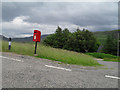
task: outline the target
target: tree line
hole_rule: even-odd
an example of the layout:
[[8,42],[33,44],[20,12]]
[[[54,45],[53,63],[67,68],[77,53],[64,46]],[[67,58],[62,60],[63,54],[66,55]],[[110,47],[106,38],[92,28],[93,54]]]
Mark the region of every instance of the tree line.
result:
[[79,28],[74,32],[73,33],[71,32],[66,28],[63,30],[58,26],[58,27],[55,32],[55,33],[48,36],[44,39],[43,43],[47,45],[51,46],[55,48],[67,49],[68,50],[79,52],[96,52],[100,44],[101,43],[97,41],[92,32],[89,31],[85,29],[81,30]]
[[118,43],[120,39],[120,37],[118,37],[119,32],[116,34],[112,33],[108,35],[107,34],[107,38],[105,44],[103,46],[102,52],[110,54],[117,55],[118,50],[119,48],[118,49],[119,45]]
[[[65,49],[78,52],[84,52],[82,53],[89,52],[97,52],[98,49],[101,44],[94,35],[93,33],[88,30],[84,29],[82,30],[81,31],[78,27],[74,33],[73,31],[73,33],[68,30],[68,28],[63,29],[63,31],[58,25],[58,27],[55,32],[55,33],[48,36],[44,39],[43,43],[46,45],[48,45],[52,47],[57,48]],[[107,36],[105,44],[104,43],[102,50],[101,48],[101,52],[109,54],[117,55],[117,47],[118,39],[116,35],[115,34],[111,34]]]

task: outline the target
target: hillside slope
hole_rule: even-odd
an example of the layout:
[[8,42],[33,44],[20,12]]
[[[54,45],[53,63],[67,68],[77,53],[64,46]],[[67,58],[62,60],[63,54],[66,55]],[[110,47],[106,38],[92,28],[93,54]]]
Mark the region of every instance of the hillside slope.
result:
[[93,32],[96,38],[103,44],[105,43],[105,39],[106,40],[108,35],[113,35],[115,39],[116,38],[117,40],[118,36],[118,31],[120,32],[120,30],[111,30],[113,31],[105,31]]
[[[58,49],[47,46],[41,45],[43,44],[38,43],[37,50],[37,52],[38,56],[36,57],[43,58],[51,60],[57,61],[68,64],[73,64],[87,66],[100,66],[100,64],[95,60],[94,59],[94,58],[88,55],[82,53],[72,52],[74,51],[69,51],[61,49]],[[4,41],[3,40],[2,47],[2,52],[11,52],[24,55],[33,56],[34,56],[34,44],[32,43],[24,43],[12,42],[12,45],[11,50],[8,50],[8,42]]]

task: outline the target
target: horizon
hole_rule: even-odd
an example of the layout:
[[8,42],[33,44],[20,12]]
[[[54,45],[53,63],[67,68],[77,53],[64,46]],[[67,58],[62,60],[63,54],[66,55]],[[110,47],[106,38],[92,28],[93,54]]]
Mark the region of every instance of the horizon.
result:
[[[33,37],[33,35],[24,37],[10,37],[3,35],[0,34],[0,36],[4,36],[6,38],[26,38]],[[107,32],[112,31],[117,31],[115,30],[107,30],[105,31],[93,31],[96,32],[104,32],[109,31]],[[42,35],[41,33],[41,36],[46,35],[51,35],[49,34],[44,34]],[[120,29],[116,29],[119,30],[120,30]],[[91,32],[93,32],[92,30]],[[52,34],[54,34],[53,32]]]

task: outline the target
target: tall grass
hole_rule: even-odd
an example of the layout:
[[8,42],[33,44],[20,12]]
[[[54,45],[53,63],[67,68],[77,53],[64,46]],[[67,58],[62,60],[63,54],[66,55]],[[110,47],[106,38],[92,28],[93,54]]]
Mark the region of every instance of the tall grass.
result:
[[[53,60],[63,62],[63,63],[74,64],[86,66],[94,66],[101,65],[95,60],[94,59],[94,58],[88,55],[82,54],[84,53],[79,53],[71,51],[64,50],[60,49],[53,48],[48,46],[45,46],[39,43],[38,42],[37,52],[38,56],[36,57],[43,58]],[[8,49],[8,42],[4,41],[3,40],[2,47],[2,51],[4,52],[13,52],[19,54],[34,56],[34,48],[35,44],[33,43],[20,43],[12,42],[12,46],[10,51]]]

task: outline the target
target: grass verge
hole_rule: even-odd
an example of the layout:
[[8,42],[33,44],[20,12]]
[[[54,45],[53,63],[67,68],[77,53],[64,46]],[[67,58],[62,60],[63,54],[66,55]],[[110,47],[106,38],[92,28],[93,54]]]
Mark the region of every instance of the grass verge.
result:
[[[36,57],[48,59],[56,61],[58,61],[68,64],[73,64],[87,66],[100,66],[100,64],[95,60],[94,59],[94,58],[88,55],[82,53],[78,53],[76,52],[70,51],[59,49],[53,48],[48,46],[44,46],[44,45],[38,43],[37,52],[38,56]],[[20,43],[12,42],[12,46],[10,51],[8,49],[8,42],[4,41],[2,43],[2,51],[4,52],[13,52],[18,54],[27,55],[34,56],[34,45],[36,44],[32,43]]]
[[85,54],[90,55],[94,57],[103,59],[105,61],[111,61],[116,62],[120,62],[120,58],[117,57],[117,56],[109,54],[101,53],[87,53]]
[[109,59],[111,58],[105,58],[104,61],[109,61],[116,62],[120,62],[120,59],[119,58],[115,58]]

